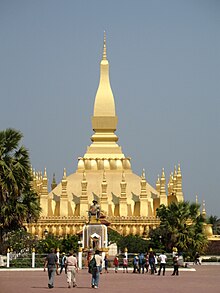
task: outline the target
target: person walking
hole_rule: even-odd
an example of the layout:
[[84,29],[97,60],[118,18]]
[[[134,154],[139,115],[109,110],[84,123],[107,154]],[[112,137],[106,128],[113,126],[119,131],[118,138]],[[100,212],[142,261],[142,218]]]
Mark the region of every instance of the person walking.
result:
[[201,264],[200,256],[198,252],[196,252],[194,260],[194,264],[197,265],[199,264],[200,266]]
[[115,273],[119,272],[118,271],[119,265],[119,260],[117,254],[114,259],[113,263],[115,267]]
[[160,275],[162,268],[163,270],[163,275],[165,275],[165,271],[166,265],[167,255],[166,257],[164,250],[159,256],[160,263],[160,267],[158,273],[158,275]]
[[146,254],[145,259],[145,263],[146,273],[148,273],[149,269],[149,258],[148,254]]
[[75,287],[77,286],[76,281],[76,272],[78,272],[78,262],[76,257],[73,253],[73,251],[70,251],[69,254],[70,255],[66,258],[65,265],[66,270],[67,274],[67,280],[68,288],[71,288],[71,286]]
[[128,273],[128,260],[126,256],[127,255],[124,255],[123,260],[123,273],[126,273],[124,272]]
[[133,259],[133,273],[137,273],[138,271],[138,263],[139,261],[138,256],[136,253]]
[[92,288],[93,288],[97,289],[99,285],[100,271],[100,270],[102,263],[102,256],[101,258],[99,250],[96,250],[95,253],[96,254],[92,257],[94,257],[96,262],[96,265],[92,272],[92,279],[91,284]]
[[154,274],[156,269],[155,264],[155,256],[153,251],[151,247],[149,251],[149,255],[148,257],[149,261],[150,271],[152,275]]
[[53,288],[54,286],[54,282],[55,272],[58,276],[58,258],[56,254],[55,255],[55,250],[56,249],[52,248],[50,253],[46,256],[44,264],[44,270],[45,272],[47,267],[48,275],[48,288]]
[[[61,275],[63,270],[65,267],[66,256],[64,252],[62,254],[60,265],[60,275]],[[66,271],[65,272],[66,274]]]
[[139,261],[138,272],[144,274],[145,262],[145,258],[143,253],[140,253],[139,256]]
[[158,262],[156,253],[154,252],[155,263],[154,266],[154,272],[157,273],[157,268]]
[[108,261],[108,255],[106,254],[104,258],[104,261],[105,273],[109,273],[108,268],[109,259]]
[[179,269],[178,271],[179,266],[178,259],[178,255],[176,252],[173,257],[173,266],[174,270],[173,271],[172,276],[177,275],[179,275]]

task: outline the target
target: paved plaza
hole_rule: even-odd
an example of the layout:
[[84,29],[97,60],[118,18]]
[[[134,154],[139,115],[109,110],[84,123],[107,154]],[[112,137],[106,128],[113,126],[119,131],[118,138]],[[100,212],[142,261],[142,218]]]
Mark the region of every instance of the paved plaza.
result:
[[84,293],[94,291],[94,290],[107,293],[113,292],[128,293],[135,292],[133,293],[148,292],[152,293],[156,292],[183,293],[189,292],[196,293],[215,293],[220,292],[220,265],[203,265],[193,267],[197,270],[181,271],[179,276],[171,276],[171,271],[168,269],[165,276],[161,276],[146,274],[132,274],[131,270],[128,274],[119,271],[116,275],[115,271],[111,271],[107,274],[103,273],[100,277],[100,284],[98,289],[94,289],[90,288],[91,275],[87,273],[87,270],[81,270],[77,275],[77,288],[67,288],[66,277],[64,273],[55,277],[55,288],[51,289],[48,289],[47,284],[47,272],[43,272],[43,270],[25,271],[0,270],[0,293],[44,293],[50,291],[54,293],[69,292],[77,291],[80,293]]

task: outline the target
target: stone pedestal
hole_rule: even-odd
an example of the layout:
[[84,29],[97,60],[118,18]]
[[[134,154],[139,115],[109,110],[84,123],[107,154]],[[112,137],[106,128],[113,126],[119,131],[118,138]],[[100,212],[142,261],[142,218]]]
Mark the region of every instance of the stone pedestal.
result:
[[108,241],[107,228],[106,226],[100,223],[100,221],[95,219],[94,222],[91,218],[91,221],[83,227],[83,231],[82,248],[85,250],[91,250],[96,251],[94,250],[106,251],[108,245]]

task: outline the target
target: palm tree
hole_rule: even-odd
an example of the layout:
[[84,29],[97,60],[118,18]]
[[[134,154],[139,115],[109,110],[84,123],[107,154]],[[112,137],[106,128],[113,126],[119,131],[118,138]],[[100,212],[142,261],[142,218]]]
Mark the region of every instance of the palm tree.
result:
[[205,245],[207,240],[203,230],[203,224],[205,220],[200,213],[199,209],[199,205],[195,203],[183,202],[178,203],[172,202],[168,207],[161,205],[157,210],[157,215],[160,219],[160,232],[164,243],[167,250],[171,251],[173,247],[177,247],[179,251],[187,252],[193,254],[196,250],[201,252]]
[[32,190],[31,183],[31,168],[28,150],[24,146],[20,146],[20,142],[23,136],[21,132],[14,129],[9,128],[3,131],[0,131],[0,212],[0,241],[2,241],[3,233],[22,227],[23,223],[32,218],[35,220],[39,217],[40,209],[38,197],[36,193]]

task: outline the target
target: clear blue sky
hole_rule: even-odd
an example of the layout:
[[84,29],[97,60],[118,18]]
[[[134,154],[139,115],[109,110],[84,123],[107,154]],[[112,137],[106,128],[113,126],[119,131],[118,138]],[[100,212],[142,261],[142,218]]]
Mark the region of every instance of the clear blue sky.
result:
[[43,171],[46,166],[50,184],[54,171],[58,182],[61,178],[64,166],[69,174],[76,172],[77,158],[84,155],[92,133],[91,121],[94,100],[99,80],[99,67],[102,51],[104,29],[107,34],[107,56],[110,63],[110,76],[119,120],[117,132],[120,144],[125,155],[131,157],[133,171],[139,175],[145,167],[147,181],[154,186],[158,175],[164,166],[167,180],[175,165],[181,164],[185,200],[195,201],[196,194],[200,202],[205,199],[207,214],[220,216],[220,1],[187,0],[183,1],[173,0],[132,0],[112,0],[74,1],[40,0],[36,1],[24,0],[0,0],[0,130],[12,127],[20,130],[24,136],[23,143],[29,150],[33,168]]

